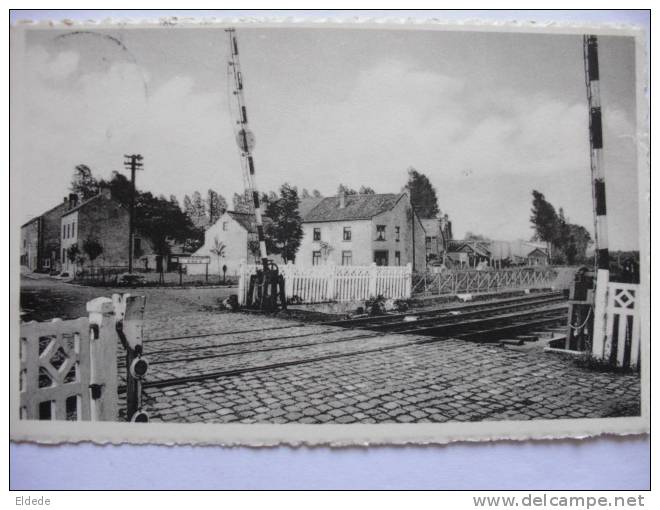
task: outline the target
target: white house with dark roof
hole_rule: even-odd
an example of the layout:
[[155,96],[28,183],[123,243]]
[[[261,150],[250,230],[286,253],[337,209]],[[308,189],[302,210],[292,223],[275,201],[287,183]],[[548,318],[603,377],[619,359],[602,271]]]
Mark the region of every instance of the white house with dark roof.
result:
[[[198,256],[210,256],[210,263],[208,268],[209,274],[222,274],[223,265],[227,266],[227,276],[237,276],[241,261],[245,261],[250,264],[258,263],[259,259],[258,253],[252,252],[250,241],[257,241],[256,221],[254,214],[234,211],[225,211],[214,224],[206,230],[204,244],[193,255]],[[187,274],[204,274],[206,270],[205,264],[187,264]],[[278,264],[282,263],[281,257],[277,256],[268,256]],[[222,256],[218,255],[217,251],[218,247],[224,247]],[[269,218],[263,217],[264,223],[270,222]]]
[[303,237],[296,258],[296,265],[308,266],[332,263],[339,265],[369,265],[374,263],[378,265],[401,266],[411,263],[414,269],[422,270],[426,265],[425,241],[426,233],[419,217],[413,212],[408,193],[390,194],[342,195],[323,198],[303,215]]

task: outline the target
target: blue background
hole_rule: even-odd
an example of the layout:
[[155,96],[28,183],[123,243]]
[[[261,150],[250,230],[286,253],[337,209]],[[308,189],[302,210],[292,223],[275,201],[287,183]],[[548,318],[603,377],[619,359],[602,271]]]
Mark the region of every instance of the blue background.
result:
[[[11,443],[10,448],[10,485],[12,489],[373,489],[620,489],[642,490],[650,488],[650,439],[643,437],[605,437],[587,440],[477,443],[463,443],[432,447],[313,448],[243,448],[143,446],[97,446],[89,444],[50,446]],[[344,12],[318,11],[313,15],[347,17],[352,15],[371,16],[393,15],[447,19],[519,20],[632,23],[644,26],[650,33],[650,14],[646,11],[415,11],[379,12],[357,11]],[[113,17],[216,16],[249,14],[243,11],[103,11],[26,11],[12,11],[11,19],[84,19]],[[313,14],[308,11],[268,12],[263,15],[303,16]]]

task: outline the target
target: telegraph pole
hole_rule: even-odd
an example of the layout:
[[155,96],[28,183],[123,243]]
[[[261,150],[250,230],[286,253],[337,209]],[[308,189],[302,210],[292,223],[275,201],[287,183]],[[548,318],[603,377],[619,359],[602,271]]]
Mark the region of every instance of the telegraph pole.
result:
[[131,193],[129,205],[129,232],[128,267],[128,272],[132,273],[133,271],[134,232],[134,215],[136,192],[135,180],[136,176],[136,171],[143,167],[143,158],[140,154],[124,155],[126,159],[124,163],[125,167],[131,171]]

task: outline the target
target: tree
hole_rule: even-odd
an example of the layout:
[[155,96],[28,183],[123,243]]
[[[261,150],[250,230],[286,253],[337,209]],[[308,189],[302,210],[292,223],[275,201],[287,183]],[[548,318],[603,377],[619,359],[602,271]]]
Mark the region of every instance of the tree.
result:
[[366,186],[362,185],[364,186],[361,186],[358,193],[362,195],[363,194],[376,194],[375,190],[373,188]]
[[344,184],[340,183],[337,190],[337,195],[339,195],[343,193],[345,195],[357,195],[358,193],[356,190],[351,188]]
[[218,265],[219,275],[221,271],[222,273],[222,268],[220,264],[222,258],[224,258],[226,249],[226,245],[220,241],[219,241],[218,237],[214,237],[214,244],[210,251],[218,258]]
[[184,204],[183,208],[184,212],[188,217],[192,219],[194,217],[195,213],[194,207],[191,198],[186,194],[184,197]]
[[171,194],[169,199],[172,204],[180,208],[180,205],[177,197],[173,194]]
[[484,236],[479,234],[475,234],[470,231],[467,231],[464,236],[464,240],[469,241],[489,241],[489,239],[488,238]]
[[299,212],[299,201],[297,187],[285,183],[280,188],[280,197],[276,200],[269,203],[265,214],[271,220],[265,230],[267,245],[269,253],[278,254],[283,258],[284,262],[294,261],[303,235],[301,218]]
[[93,176],[91,170],[87,165],[79,164],[75,168],[70,188],[71,192],[77,194],[81,200],[86,200],[96,195],[99,189],[99,184]]
[[427,176],[419,172],[411,166],[408,170],[408,180],[405,188],[409,191],[411,203],[417,214],[420,218],[435,218],[440,212],[438,205],[437,197],[435,189],[429,180]]
[[[110,181],[101,180],[98,186],[105,186],[109,188],[111,193],[112,198],[116,200],[126,207],[128,207],[130,203],[133,190],[133,186],[131,182],[124,174],[114,171],[110,180]],[[140,192],[136,190],[136,197]]]
[[322,198],[323,196],[320,192],[319,190],[315,189],[312,192],[313,197],[318,198]]
[[187,215],[176,205],[170,201],[154,196],[150,193],[138,193],[135,210],[135,226],[137,231],[143,232],[149,236],[154,251],[159,255],[167,255],[170,251],[170,240],[183,244],[186,251],[195,251],[203,241],[203,230],[195,226]]
[[312,197],[307,189],[307,188],[303,188],[301,194],[301,199],[308,199]]
[[99,242],[99,241],[93,238],[87,238],[83,243],[83,250],[87,256],[90,261],[90,263],[93,267],[94,260],[103,253],[103,246]]
[[535,231],[535,238],[547,243],[549,254],[551,258],[552,250],[552,245],[557,239],[557,234],[559,230],[559,218],[553,205],[546,200],[543,194],[536,190],[532,190],[533,200],[530,220]]
[[207,205],[209,220],[210,224],[215,224],[218,219],[227,209],[227,203],[224,197],[215,191],[210,188],[207,193]]
[[253,202],[251,197],[249,191],[246,190],[243,194],[234,193],[233,198],[233,208],[235,212],[249,213],[253,213]]
[[83,265],[84,259],[81,254],[80,249],[77,243],[72,245],[66,250],[66,254],[68,259],[74,266],[74,277],[77,270],[78,264]]

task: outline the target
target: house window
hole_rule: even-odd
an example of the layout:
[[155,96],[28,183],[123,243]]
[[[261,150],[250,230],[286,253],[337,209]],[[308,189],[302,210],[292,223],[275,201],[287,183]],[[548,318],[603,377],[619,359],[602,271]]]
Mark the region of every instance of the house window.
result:
[[135,239],[134,237],[134,245],[133,256],[135,257],[141,255],[142,250],[141,247],[141,239],[136,237]]
[[319,228],[314,228],[313,231],[313,240],[316,241],[320,241],[321,239],[321,229]]
[[427,236],[425,239],[426,244],[426,248],[427,252],[430,251],[431,251],[431,237]]
[[320,264],[321,256],[321,252],[319,251],[313,251],[312,258],[312,265],[318,265]]
[[385,230],[386,226],[384,225],[377,225],[377,233],[376,240],[379,241],[385,241]]
[[401,264],[401,256],[400,251],[395,251],[395,264],[396,266],[400,266]]
[[228,227],[228,222],[224,221],[222,224],[222,229],[223,231],[227,231]]
[[351,241],[351,227],[344,227],[343,230],[343,240],[346,241]]
[[352,265],[352,251],[342,251],[342,265],[347,266]]
[[398,242],[400,241],[400,228],[401,227],[397,226],[395,228],[395,241]]
[[62,238],[64,239],[66,238],[65,231],[65,225],[62,225]]
[[75,227],[76,225],[75,220],[72,224],[71,232],[71,236],[74,237],[75,237],[76,233],[75,235]]

